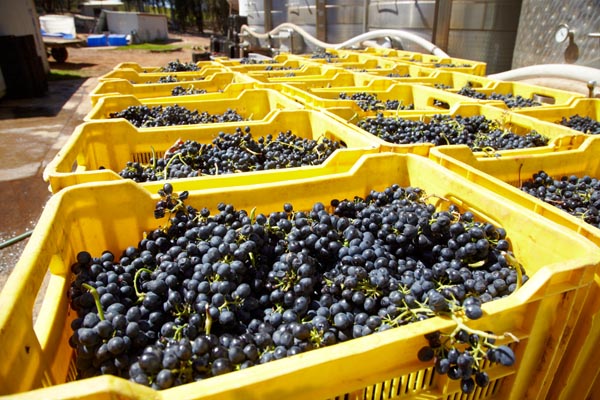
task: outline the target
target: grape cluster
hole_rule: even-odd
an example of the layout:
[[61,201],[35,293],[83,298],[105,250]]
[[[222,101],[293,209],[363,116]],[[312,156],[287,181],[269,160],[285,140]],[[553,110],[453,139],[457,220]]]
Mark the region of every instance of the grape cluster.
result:
[[338,58],[338,56],[324,50],[320,50],[322,51],[316,51],[311,54],[311,59],[324,59],[329,63],[333,61],[334,59]]
[[[438,331],[426,335],[429,344],[421,348],[418,353],[419,361],[428,362],[434,360],[435,370],[437,374],[447,375],[451,380],[461,380],[461,391],[467,394],[472,393],[476,386],[485,387],[490,383],[490,377],[484,369],[485,362],[498,363],[504,366],[512,366],[516,359],[513,350],[507,345],[496,345],[496,336],[487,332],[456,328],[452,333],[445,335]],[[474,299],[471,304],[478,302]]]
[[471,65],[470,64],[466,64],[446,63],[436,63],[433,65],[437,68],[441,68],[439,67],[446,68],[460,68],[471,67]]
[[160,72],[176,72],[195,71],[199,71],[200,69],[196,63],[190,62],[186,63],[182,63],[178,60],[170,62],[166,65],[160,68]]
[[173,96],[191,95],[200,94],[204,94],[208,92],[204,89],[197,89],[193,88],[193,86],[188,87],[187,89],[182,86],[178,85],[173,88],[171,92],[172,97]]
[[381,113],[373,118],[363,118],[356,124],[360,128],[388,142],[396,144],[432,143],[436,146],[451,144],[465,144],[475,151],[494,150],[503,150],[544,146],[548,143],[548,139],[533,130],[523,135],[520,135],[502,127],[499,123],[492,121],[481,115],[467,117],[436,114],[427,121],[412,120],[399,118],[395,116],[385,116]]
[[386,110],[414,110],[414,104],[409,104],[405,105],[400,101],[396,99],[383,102],[377,98],[377,96],[371,93],[363,92],[357,92],[350,95],[346,93],[340,93],[338,97],[341,99],[354,101],[361,109],[365,111]]
[[168,75],[166,76],[162,76],[155,82],[150,81],[146,83],[173,83],[178,82],[178,78],[172,75]]
[[567,117],[563,117],[558,123],[564,126],[583,132],[587,134],[596,135],[600,135],[600,122],[591,118],[592,117],[586,116],[584,117],[577,114]]
[[473,89],[468,85],[460,89],[457,93],[461,95],[473,98],[484,100],[500,100],[504,102],[509,108],[514,108],[537,107],[542,105],[542,104],[532,99],[526,98],[520,95],[516,95],[516,96],[511,93],[506,94],[502,94],[493,92],[487,97],[485,93],[479,92]]
[[290,66],[279,66],[275,67],[271,65],[268,65],[265,69],[265,71],[281,71],[297,69]]
[[250,127],[243,128],[238,127],[233,134],[221,132],[213,139],[212,144],[204,144],[189,140],[178,142],[167,151],[163,158],[153,159],[147,166],[134,162],[128,162],[125,168],[120,172],[120,176],[140,182],[201,176],[206,175],[215,175],[316,165],[323,163],[335,150],[342,148],[342,144],[337,141],[323,137],[318,140],[298,137],[290,131],[280,132],[274,137],[270,134],[255,140],[250,132]]
[[276,63],[277,61],[273,59],[262,59],[245,57],[240,59],[240,64],[252,65],[259,64],[263,64]]
[[113,112],[109,114],[109,118],[123,118],[127,120],[135,126],[139,128],[181,125],[234,122],[244,121],[244,118],[234,110],[230,109],[226,110],[223,114],[211,114],[205,111],[203,113],[196,110],[191,111],[185,107],[176,104],[163,107],[162,105],[150,107],[146,105],[130,106],[124,110],[117,112]]
[[567,176],[563,176],[559,179],[552,178],[544,171],[540,171],[533,175],[531,180],[523,182],[521,189],[531,195],[553,205],[570,214],[578,217],[595,227],[600,229],[600,179],[587,175],[579,177],[575,175]]
[[265,214],[235,209],[231,204],[219,204],[214,215],[206,207],[199,210],[185,204],[187,192],[176,194],[167,182],[155,207],[155,218],[167,218],[167,224],[147,233],[136,246],[127,247],[118,259],[108,250],[97,258],[82,250],[71,268],[75,278],[69,290],[70,305],[77,313],[69,342],[76,351],[76,365],[80,378],[110,373],[160,390],[264,363],[447,313],[450,307],[463,309],[472,316],[481,315],[481,308],[470,307],[511,294],[528,278],[511,254],[504,229],[476,220],[471,212],[460,213],[454,204],[442,212],[426,202],[426,193],[418,188],[393,185],[380,192],[372,191],[364,199],[332,200],[329,207],[317,202],[309,211],[298,211],[288,202],[282,210]]

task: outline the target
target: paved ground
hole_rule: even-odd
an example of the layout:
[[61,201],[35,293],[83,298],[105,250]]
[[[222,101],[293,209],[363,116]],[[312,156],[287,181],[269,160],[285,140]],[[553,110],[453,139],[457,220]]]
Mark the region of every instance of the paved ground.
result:
[[[46,202],[50,196],[47,185],[42,178],[43,169],[52,159],[91,108],[89,94],[97,85],[98,77],[108,72],[118,63],[126,61],[138,62],[141,66],[162,66],[171,61],[178,59],[183,62],[192,61],[192,53],[202,51],[209,43],[209,38],[186,35],[170,35],[175,39],[174,44],[182,50],[166,53],[153,53],[148,51],[107,48],[89,48],[69,49],[69,58],[65,64],[50,63],[51,69],[71,72],[86,78],[49,82],[49,89],[46,95],[38,98],[18,100],[0,99],[0,191],[4,209],[0,231],[0,243],[26,232],[34,228]],[[0,251],[0,290],[3,286],[29,240],[25,239]]]

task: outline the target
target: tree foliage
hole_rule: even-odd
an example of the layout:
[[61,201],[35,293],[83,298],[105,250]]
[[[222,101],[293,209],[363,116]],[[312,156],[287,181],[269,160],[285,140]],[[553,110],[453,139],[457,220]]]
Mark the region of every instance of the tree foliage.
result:
[[[228,18],[229,8],[228,0],[123,0],[125,11],[133,11],[166,14],[173,28],[180,31],[195,30],[203,33],[205,29],[209,29],[216,33],[224,33]],[[39,12],[44,14],[53,13],[78,12],[85,0],[34,0],[36,6]]]

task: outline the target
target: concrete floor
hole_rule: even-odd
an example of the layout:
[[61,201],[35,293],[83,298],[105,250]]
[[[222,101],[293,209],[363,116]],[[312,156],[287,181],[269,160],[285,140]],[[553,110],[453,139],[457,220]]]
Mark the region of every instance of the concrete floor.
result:
[[[97,78],[51,81],[46,96],[29,99],[0,99],[0,193],[5,207],[0,228],[0,243],[26,232],[34,228],[50,194],[47,183],[43,181],[42,174],[45,167],[52,159],[91,108],[89,94],[98,84]],[[0,290],[4,285],[7,278],[26,246],[28,238],[10,246],[0,250]]]

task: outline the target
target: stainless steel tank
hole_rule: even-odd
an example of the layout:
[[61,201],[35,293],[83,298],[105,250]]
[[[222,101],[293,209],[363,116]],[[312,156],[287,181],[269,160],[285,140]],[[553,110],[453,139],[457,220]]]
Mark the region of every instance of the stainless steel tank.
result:
[[288,14],[288,21],[299,26],[318,39],[331,43],[339,43],[358,35],[364,32],[364,0],[289,0],[287,12]]
[[[370,0],[368,8],[368,30],[383,29],[403,29],[419,35],[428,40],[433,41],[433,32],[437,27],[436,42],[446,42],[447,46],[440,46],[453,57],[471,59],[488,63],[488,73],[510,69],[514,44],[518,26],[522,0],[461,0],[445,1],[449,6],[446,13],[435,19],[436,0]],[[407,43],[405,49],[423,51]]]
[[287,21],[287,0],[239,0],[239,15],[248,17],[248,26],[255,31],[260,33],[264,33],[269,31]]

